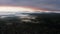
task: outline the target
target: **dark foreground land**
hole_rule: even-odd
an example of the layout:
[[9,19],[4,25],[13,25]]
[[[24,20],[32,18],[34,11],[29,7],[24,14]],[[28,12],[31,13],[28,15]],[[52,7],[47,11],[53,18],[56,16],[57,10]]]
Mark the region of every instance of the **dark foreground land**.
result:
[[10,17],[4,18],[0,18],[0,34],[60,34],[60,14],[38,14],[40,15],[37,14],[33,16],[39,16],[34,20],[39,21],[38,23],[28,22],[29,23],[23,22],[21,22],[21,19],[16,17]]

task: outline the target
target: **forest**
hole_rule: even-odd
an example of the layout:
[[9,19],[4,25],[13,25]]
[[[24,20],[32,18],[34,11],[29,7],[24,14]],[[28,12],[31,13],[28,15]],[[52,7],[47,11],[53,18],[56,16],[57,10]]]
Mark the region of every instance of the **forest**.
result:
[[[60,34],[59,30],[60,32],[60,14],[38,14],[40,15],[36,14],[38,15],[33,14],[35,15],[30,14],[33,16],[38,16],[34,19],[29,19],[32,21],[27,23],[26,22],[22,22],[21,19],[21,18],[14,16],[15,17],[10,17],[0,18],[0,34]],[[39,23],[33,23],[33,21],[37,22],[36,21]]]

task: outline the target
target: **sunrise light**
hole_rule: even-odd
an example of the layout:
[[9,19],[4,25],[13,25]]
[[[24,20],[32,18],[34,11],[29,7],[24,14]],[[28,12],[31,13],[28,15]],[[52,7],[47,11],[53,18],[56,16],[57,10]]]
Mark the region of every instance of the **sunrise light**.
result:
[[40,13],[38,12],[42,13],[40,12],[45,12],[49,13],[53,11],[51,11],[43,10],[35,8],[29,7],[17,6],[0,6],[0,12],[28,12],[26,13],[30,12],[28,13],[33,12]]
[[8,6],[0,6],[0,12],[10,12],[8,11],[12,12],[23,11],[31,11],[29,12],[34,11],[36,11],[31,8],[22,7],[18,7]]

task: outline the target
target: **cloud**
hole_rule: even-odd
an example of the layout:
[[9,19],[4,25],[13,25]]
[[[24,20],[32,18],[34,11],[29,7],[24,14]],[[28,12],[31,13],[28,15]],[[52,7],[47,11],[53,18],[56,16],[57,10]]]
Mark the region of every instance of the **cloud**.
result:
[[3,4],[12,5],[25,6],[30,6],[40,8],[52,10],[60,10],[60,0],[0,0],[0,4]]

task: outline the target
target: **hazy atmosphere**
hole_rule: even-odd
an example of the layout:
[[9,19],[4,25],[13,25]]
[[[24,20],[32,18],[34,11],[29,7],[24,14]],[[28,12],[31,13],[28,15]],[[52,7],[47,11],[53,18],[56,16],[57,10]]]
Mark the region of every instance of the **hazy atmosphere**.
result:
[[[60,34],[60,0],[0,0],[0,34]],[[50,10],[50,11],[49,12],[49,10]]]
[[30,6],[34,7],[41,8],[49,10],[55,10],[60,11],[60,0],[0,0],[0,5],[11,5],[24,6]]

